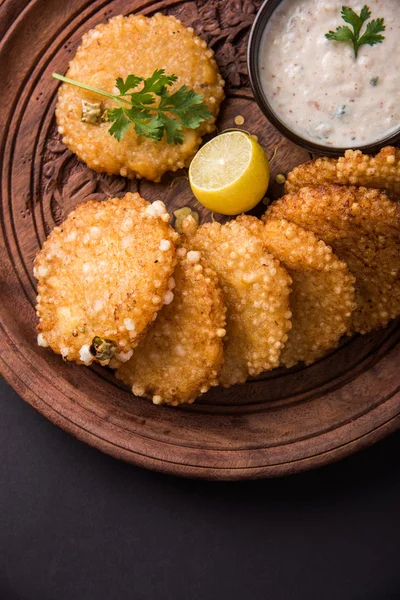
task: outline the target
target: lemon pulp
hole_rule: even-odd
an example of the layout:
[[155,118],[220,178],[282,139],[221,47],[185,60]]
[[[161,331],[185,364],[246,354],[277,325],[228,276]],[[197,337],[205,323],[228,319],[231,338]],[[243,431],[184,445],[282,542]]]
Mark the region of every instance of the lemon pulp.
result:
[[212,211],[228,215],[235,215],[252,209],[264,196],[268,187],[269,179],[269,165],[268,160],[263,149],[251,136],[240,131],[233,131],[216,136],[199,150],[191,163],[189,170],[189,179],[192,190],[199,202]]

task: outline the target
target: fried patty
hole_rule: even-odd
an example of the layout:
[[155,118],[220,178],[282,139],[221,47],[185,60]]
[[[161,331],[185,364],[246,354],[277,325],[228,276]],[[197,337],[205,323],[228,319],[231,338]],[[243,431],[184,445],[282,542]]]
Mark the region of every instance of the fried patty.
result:
[[143,336],[146,329],[168,298],[168,282],[176,264],[175,247],[177,235],[168,223],[169,217],[162,202],[148,203],[137,194],[128,193],[124,198],[114,198],[102,202],[90,201],[77,207],[60,227],[54,229],[35,259],[34,274],[38,281],[37,311],[40,321],[38,327],[38,343],[43,346],[49,346],[66,359],[88,365],[95,359],[106,365],[115,352],[126,352],[135,347]]
[[192,402],[211,387],[216,385],[223,361],[223,338],[225,334],[225,315],[226,311],[216,275],[203,260],[200,252],[181,247],[178,251],[178,262],[174,275],[170,282],[172,302],[164,307],[144,338],[136,348],[127,354],[117,355],[110,365],[117,368],[116,375],[132,388],[134,394],[152,399],[155,404],[166,404],[175,405]]
[[91,168],[97,171],[126,176],[130,178],[141,177],[156,181],[167,171],[174,171],[188,165],[200,145],[203,135],[214,131],[220,103],[224,97],[222,80],[212,50],[208,49],[205,42],[175,18],[158,13],[150,18],[140,15],[120,16],[113,18],[106,24],[100,24],[83,36],[82,43],[69,66],[68,77],[112,93],[118,76],[124,79],[131,73],[147,79],[157,69],[163,68],[168,75],[177,75],[178,79],[168,90],[175,91],[184,84],[202,94],[213,118],[200,124],[196,130],[183,129],[184,140],[181,145],[169,145],[165,138],[158,142],[136,134],[132,126],[120,142],[107,132],[111,123],[103,122],[98,125],[82,122],[82,101],[93,102],[102,100],[104,109],[115,108],[114,101],[65,83],[60,87],[56,112],[57,122],[65,144]]
[[224,301],[227,307],[227,334],[224,340],[224,363],[220,377],[220,383],[225,386],[244,382],[247,378],[278,366],[281,351],[287,339],[287,333],[291,327],[290,320],[291,314],[289,309],[290,277],[277,261],[264,248],[261,236],[254,234],[237,220],[223,225],[216,222],[200,226],[190,239],[191,246],[202,252],[207,262],[216,273],[223,292]]
[[346,333],[350,322],[351,313],[355,307],[354,298],[354,278],[348,271],[346,265],[333,254],[332,249],[312,233],[288,221],[271,219],[264,224],[256,218],[247,216],[239,218],[241,222],[254,231],[262,231],[265,247],[286,269],[292,280],[292,291],[290,297],[290,304],[292,327],[280,358],[281,363],[288,368],[301,361],[308,365],[336,346],[341,336]]
[[390,199],[400,200],[400,150],[393,147],[385,147],[375,157],[363,154],[360,150],[347,150],[344,156],[337,159],[324,157],[308,162],[295,168],[288,174],[285,189],[285,193],[294,193],[303,187],[314,187],[327,184],[352,185],[385,190]]
[[349,270],[356,278],[356,309],[353,314],[349,328],[349,332],[365,333],[375,328],[385,326],[389,321],[400,314],[400,204],[391,200],[380,190],[332,185],[313,188],[301,188],[297,194],[289,194],[272,204],[265,214],[265,220],[276,219],[285,219],[315,233],[316,236],[332,247],[335,254],[346,263]]

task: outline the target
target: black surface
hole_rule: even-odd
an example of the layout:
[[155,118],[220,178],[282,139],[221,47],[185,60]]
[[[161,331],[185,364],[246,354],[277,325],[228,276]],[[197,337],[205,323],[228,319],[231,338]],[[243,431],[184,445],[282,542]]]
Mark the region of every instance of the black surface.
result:
[[152,473],[117,461],[79,442],[58,429],[22,401],[4,382],[0,381],[0,600],[170,600],[376,600],[400,598],[400,468],[400,434],[396,434],[372,448],[332,466],[284,479],[237,483],[219,483],[184,480]]

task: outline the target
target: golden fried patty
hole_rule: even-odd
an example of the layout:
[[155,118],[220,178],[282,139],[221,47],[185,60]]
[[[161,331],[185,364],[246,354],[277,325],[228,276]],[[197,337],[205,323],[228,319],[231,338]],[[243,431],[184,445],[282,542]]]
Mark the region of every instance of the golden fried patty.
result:
[[89,364],[95,359],[106,364],[115,352],[126,352],[137,345],[149,324],[168,298],[168,283],[175,265],[175,243],[177,235],[168,223],[169,217],[162,202],[148,203],[137,194],[128,193],[123,199],[115,198],[100,202],[92,201],[79,205],[60,227],[56,227],[50,235],[35,260],[34,273],[38,281],[37,312],[40,320],[38,341],[39,345],[48,346],[68,360]]
[[178,251],[178,263],[173,277],[170,281],[170,289],[171,303],[163,308],[144,339],[136,348],[127,354],[117,355],[110,365],[117,368],[116,376],[132,387],[134,394],[152,399],[154,403],[175,405],[192,402],[199,396],[218,383],[218,377],[223,361],[223,346],[222,339],[225,334],[225,315],[226,311],[216,275],[205,263],[200,252],[180,247]]
[[[169,90],[173,91],[185,84],[203,96],[214,118],[200,124],[197,130],[183,129],[184,141],[182,145],[169,145],[165,138],[159,142],[137,135],[132,126],[120,142],[108,133],[110,122],[97,125],[82,122],[82,101],[96,102],[100,96],[65,83],[60,88],[56,112],[57,122],[65,144],[82,160],[95,171],[118,174],[132,178],[136,176],[158,181],[165,171],[174,171],[187,165],[199,147],[203,135],[214,130],[220,103],[224,97],[222,80],[211,50],[207,48],[206,43],[194,34],[192,28],[187,28],[175,18],[158,13],[150,18],[141,15],[119,16],[112,19],[106,24],[101,24],[83,36],[82,43],[70,64],[67,76],[84,83],[113,93],[117,76],[125,79],[130,73],[147,79],[157,69],[163,68],[167,74],[178,76],[178,80]],[[105,109],[116,107],[114,101],[101,98]]]
[[374,157],[362,154],[359,150],[355,151],[351,150],[346,151],[344,156],[337,159],[322,157],[294,168],[288,175],[285,187],[285,193],[295,193],[302,187],[313,187],[330,184],[351,185],[380,189],[384,190],[392,200],[400,199],[400,150],[393,147],[385,147]]
[[288,368],[300,361],[310,364],[336,346],[341,336],[347,331],[354,306],[354,278],[348,271],[346,265],[335,256],[330,247],[312,233],[288,221],[271,219],[263,225],[257,218],[239,217],[240,221],[253,231],[262,231],[264,243],[268,251],[277,258],[288,272],[292,280],[292,291],[290,297],[290,304],[292,327],[280,358],[281,363]]
[[223,225],[216,222],[200,226],[190,241],[191,245],[204,253],[205,258],[211,267],[217,274],[227,309],[227,334],[224,340],[224,364],[220,377],[220,383],[225,386],[242,383],[251,375],[255,375],[278,366],[281,350],[287,339],[287,333],[290,328],[289,296],[291,279],[273,256],[265,251],[261,237],[253,234],[237,220]]
[[296,194],[289,194],[272,204],[265,214],[265,220],[283,218],[311,231],[331,247],[337,256],[346,263],[349,270],[356,278],[356,301],[357,307],[352,317],[350,331],[365,333],[377,327],[385,326],[390,319],[397,317],[400,313],[400,204],[387,198],[386,194],[373,189],[339,186],[332,185],[313,188],[303,188]]

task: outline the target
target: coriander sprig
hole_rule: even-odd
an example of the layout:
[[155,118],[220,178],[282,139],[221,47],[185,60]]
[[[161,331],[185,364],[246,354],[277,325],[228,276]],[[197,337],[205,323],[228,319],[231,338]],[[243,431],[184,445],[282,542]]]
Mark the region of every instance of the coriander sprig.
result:
[[177,81],[177,75],[167,75],[163,69],[156,69],[151,77],[144,78],[131,74],[127,76],[125,80],[120,77],[116,78],[116,86],[119,93],[113,94],[60,75],[53,72],[53,77],[65,83],[73,85],[113,100],[117,107],[105,111],[104,118],[112,123],[108,132],[119,141],[123,138],[125,133],[133,125],[137,134],[159,141],[163,138],[165,132],[168,144],[182,144],[184,137],[182,128],[196,129],[204,121],[213,116],[204,100],[204,96],[184,85],[174,92],[170,92],[167,88]]
[[383,18],[378,18],[373,20],[368,23],[364,32],[360,37],[361,30],[364,24],[371,16],[371,11],[366,4],[362,9],[359,16],[349,6],[342,6],[341,14],[344,21],[352,26],[353,31],[347,26],[340,26],[334,31],[330,31],[324,36],[329,40],[340,41],[350,41],[353,45],[355,57],[357,59],[360,46],[367,45],[373,46],[382,42],[386,38],[381,34],[386,28]]

